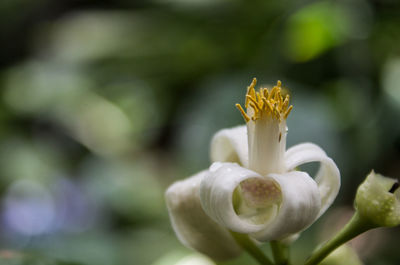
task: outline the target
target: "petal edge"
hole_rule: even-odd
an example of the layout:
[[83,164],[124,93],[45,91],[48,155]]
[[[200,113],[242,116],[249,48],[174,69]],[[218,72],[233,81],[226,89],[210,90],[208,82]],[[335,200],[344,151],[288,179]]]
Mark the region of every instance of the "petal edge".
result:
[[302,143],[294,146],[288,149],[285,154],[285,159],[286,169],[290,171],[303,164],[311,162],[320,162],[320,168],[315,176],[315,180],[318,186],[321,196],[321,200],[322,204],[320,212],[317,218],[323,214],[329,207],[335,199],[339,191],[340,185],[340,173],[334,161],[326,155],[326,153],[318,146],[314,144],[310,143]]
[[212,162],[233,162],[238,163],[246,168],[248,164],[248,148],[247,129],[246,125],[241,125],[243,126],[239,126],[218,131],[213,137],[211,141],[210,152],[210,157]]
[[206,169],[189,178],[181,181],[176,182],[167,189],[165,196],[167,206],[172,226],[178,238],[181,242],[185,246],[196,250],[218,261],[227,260],[237,256],[241,253],[241,249],[236,243],[228,230],[213,221],[203,210],[200,201],[199,190],[201,181],[208,172]]

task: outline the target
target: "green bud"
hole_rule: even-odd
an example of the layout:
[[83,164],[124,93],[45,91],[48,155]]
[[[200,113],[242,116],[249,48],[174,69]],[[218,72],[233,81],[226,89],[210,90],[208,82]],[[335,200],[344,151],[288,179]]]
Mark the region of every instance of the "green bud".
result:
[[400,224],[400,195],[399,182],[398,180],[386,177],[385,177],[372,171],[358,188],[355,201],[355,206],[360,217],[377,227],[392,227]]

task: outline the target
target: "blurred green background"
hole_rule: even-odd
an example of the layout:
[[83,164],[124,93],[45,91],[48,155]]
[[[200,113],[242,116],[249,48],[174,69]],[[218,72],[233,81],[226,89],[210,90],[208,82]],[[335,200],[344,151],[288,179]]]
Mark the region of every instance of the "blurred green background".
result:
[[[293,258],[301,262],[332,226],[340,225],[347,216],[357,186],[371,169],[392,177],[400,177],[400,2],[396,0],[295,1],[243,0],[56,0],[1,0],[0,7],[0,264],[140,265],[205,264],[196,262],[185,256],[195,253],[181,246],[171,229],[163,197],[166,186],[209,166],[208,145],[213,133],[220,129],[244,123],[234,104],[243,102],[246,89],[253,77],[257,77],[260,85],[272,85],[279,79],[291,93],[294,109],[288,119],[288,146],[307,141],[319,144],[336,162],[342,173],[342,189],[332,209],[294,244]],[[365,264],[400,264],[398,253],[400,228],[376,230],[354,244]],[[225,264],[256,264],[244,254],[238,261]]]

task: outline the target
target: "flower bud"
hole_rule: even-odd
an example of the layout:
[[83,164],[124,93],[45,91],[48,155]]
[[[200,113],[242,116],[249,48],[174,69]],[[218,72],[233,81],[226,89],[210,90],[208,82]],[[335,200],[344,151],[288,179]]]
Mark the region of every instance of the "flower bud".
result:
[[377,227],[392,227],[400,224],[400,196],[399,181],[391,178],[385,177],[372,171],[365,180],[359,187],[356,194],[355,206],[360,217]]

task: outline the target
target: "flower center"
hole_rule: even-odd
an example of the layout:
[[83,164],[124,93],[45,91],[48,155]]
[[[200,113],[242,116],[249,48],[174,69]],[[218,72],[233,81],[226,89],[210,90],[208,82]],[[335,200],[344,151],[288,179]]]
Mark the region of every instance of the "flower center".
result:
[[248,132],[249,168],[263,175],[271,173],[281,173],[285,172],[284,161],[284,155],[286,147],[286,120],[293,107],[289,103],[289,95],[283,96],[280,80],[270,91],[266,88],[260,88],[259,91],[255,91],[256,80],[255,77],[247,90],[245,104],[246,112],[239,103],[235,105],[240,111],[246,122]]
[[243,181],[240,184],[236,189],[233,195],[235,211],[241,218],[255,224],[261,224],[267,222],[275,217],[282,201],[282,193],[278,184],[271,179],[263,179],[251,178]]
[[280,121],[287,118],[293,107],[291,104],[289,107],[289,95],[284,96],[283,98],[281,86],[281,81],[277,81],[277,85],[273,87],[270,92],[267,88],[261,88],[256,93],[255,86],[257,81],[255,77],[253,80],[247,91],[245,103],[245,107],[247,111],[247,113],[244,111],[240,104],[236,104],[236,106],[239,110],[247,123],[251,120],[256,121],[261,119],[266,116],[269,116]]

